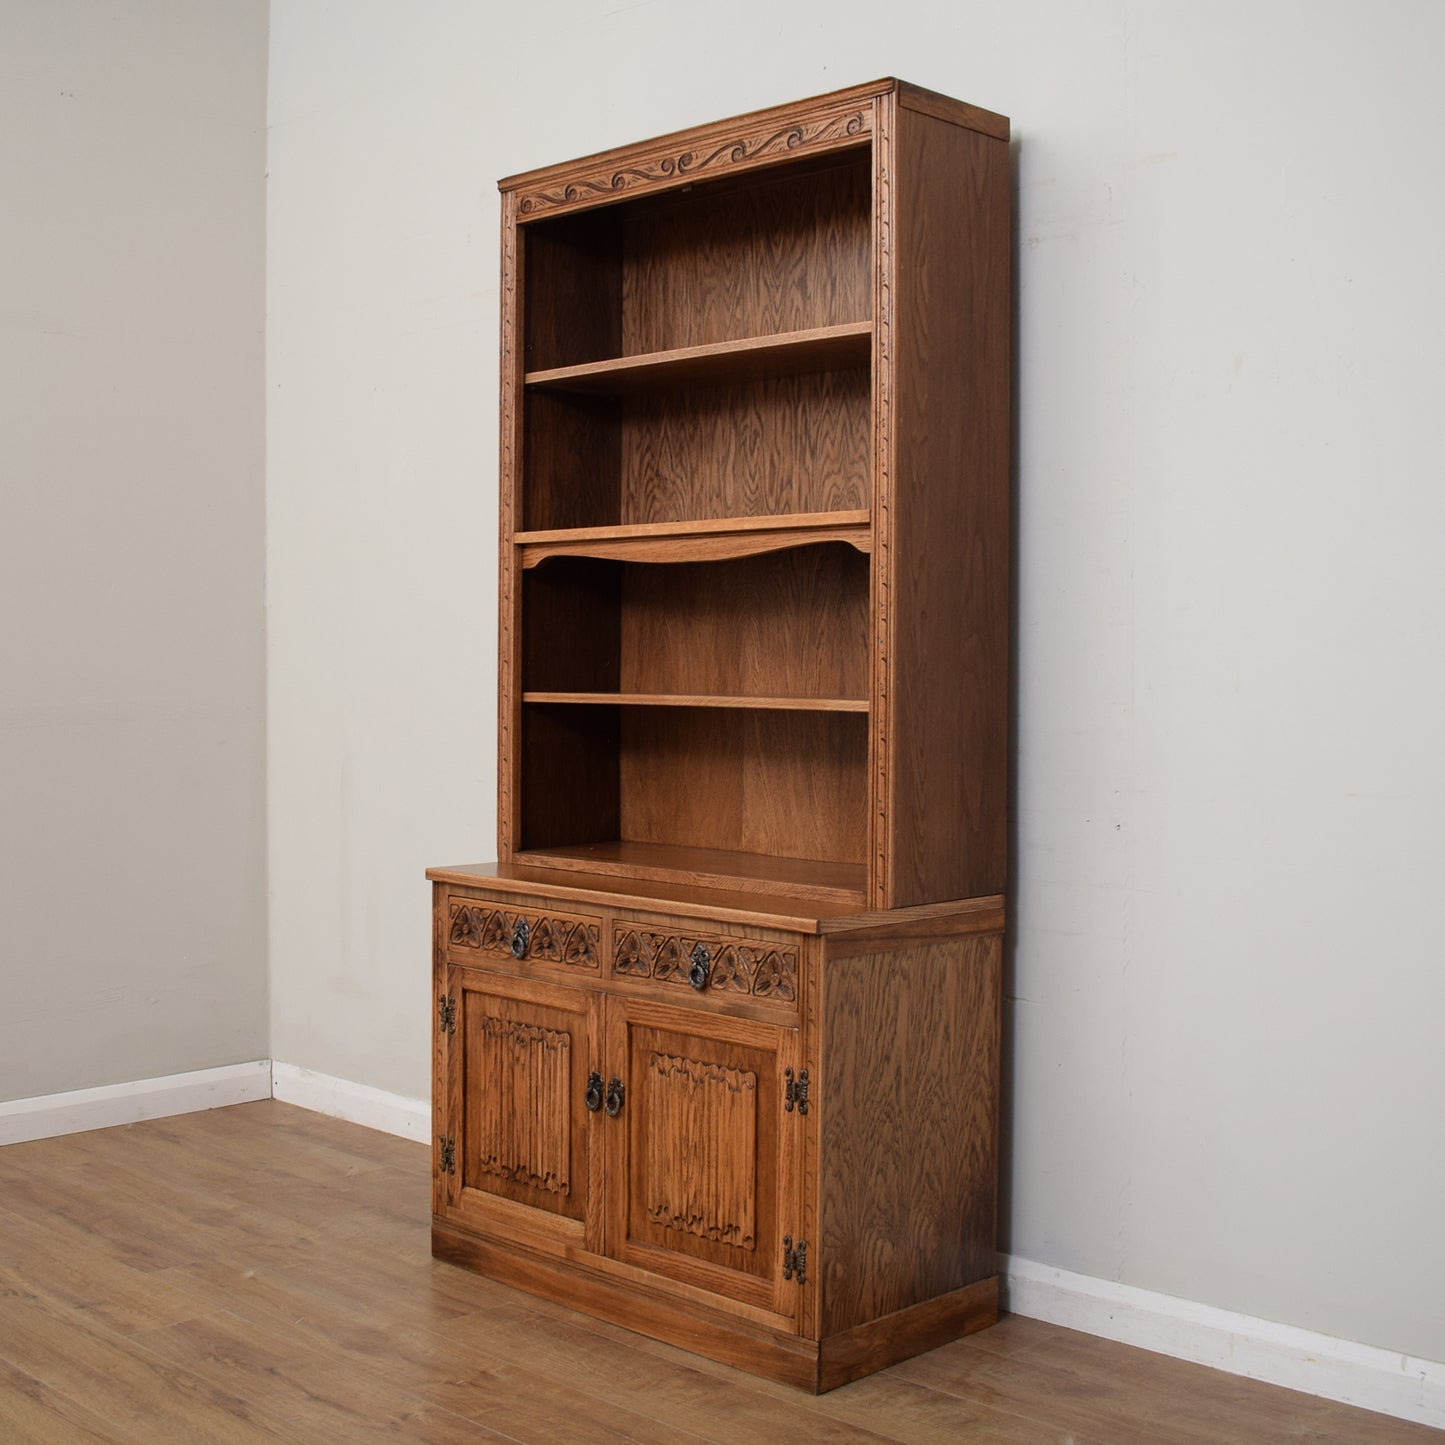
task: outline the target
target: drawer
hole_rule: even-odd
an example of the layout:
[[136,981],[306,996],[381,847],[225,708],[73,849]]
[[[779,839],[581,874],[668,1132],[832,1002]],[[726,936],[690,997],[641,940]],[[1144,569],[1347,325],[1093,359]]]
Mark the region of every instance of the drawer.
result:
[[798,1005],[801,953],[798,939],[771,940],[735,935],[708,927],[705,923],[682,926],[648,919],[613,918],[611,929],[612,974],[614,978],[644,980],[681,990],[686,994],[720,1000],[743,998],[795,1011]]
[[446,894],[441,917],[446,960],[462,965],[499,960],[520,964],[540,964],[601,974],[603,925],[600,916],[561,910],[520,900],[498,900],[450,891]]

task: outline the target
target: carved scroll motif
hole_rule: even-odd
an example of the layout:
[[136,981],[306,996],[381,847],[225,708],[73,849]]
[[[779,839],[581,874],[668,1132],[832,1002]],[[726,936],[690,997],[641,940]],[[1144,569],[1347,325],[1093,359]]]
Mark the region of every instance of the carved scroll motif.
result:
[[705,152],[669,150],[639,157],[634,164],[593,170],[549,188],[522,193],[517,203],[518,215],[527,216],[672,185],[696,176],[721,173],[733,167],[748,167],[774,156],[833,146],[866,136],[872,128],[872,109],[865,103],[806,118],[795,123],[727,139]]

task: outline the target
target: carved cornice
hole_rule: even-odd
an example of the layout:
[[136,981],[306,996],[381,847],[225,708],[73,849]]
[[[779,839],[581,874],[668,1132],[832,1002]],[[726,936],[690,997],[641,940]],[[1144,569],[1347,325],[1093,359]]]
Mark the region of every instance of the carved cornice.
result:
[[749,169],[795,153],[820,152],[860,143],[872,132],[872,106],[865,101],[802,116],[790,123],[779,125],[775,117],[768,125],[728,136],[720,133],[667,147],[640,151],[625,158],[613,157],[608,164],[582,168],[573,176],[556,176],[546,183],[523,189],[517,195],[517,215],[524,218],[602,203],[608,200],[674,187],[691,181]]

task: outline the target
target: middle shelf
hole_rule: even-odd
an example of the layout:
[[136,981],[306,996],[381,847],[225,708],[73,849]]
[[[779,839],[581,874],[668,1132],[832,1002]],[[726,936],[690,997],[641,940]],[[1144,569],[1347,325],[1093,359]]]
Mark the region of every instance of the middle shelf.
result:
[[524,378],[527,387],[619,394],[655,387],[717,385],[763,377],[864,366],[869,363],[874,323],[865,320],[795,331],[609,358],[599,361],[528,371]]
[[728,708],[772,711],[869,712],[869,701],[863,698],[784,696],[754,696],[731,694],[674,694],[630,692],[523,691],[522,702],[536,704],[612,705],[687,708]]

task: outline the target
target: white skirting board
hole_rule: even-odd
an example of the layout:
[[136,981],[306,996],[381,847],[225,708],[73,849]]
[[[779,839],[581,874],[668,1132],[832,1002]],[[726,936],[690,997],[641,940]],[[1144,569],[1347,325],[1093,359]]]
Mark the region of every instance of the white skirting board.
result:
[[274,1060],[272,1064],[272,1094],[279,1100],[395,1135],[429,1143],[431,1136],[431,1108],[429,1100],[411,1098]]
[[0,1146],[269,1098],[272,1092],[271,1061],[259,1060],[0,1103]]
[[410,1098],[278,1061],[260,1060],[0,1103],[0,1146],[271,1098],[407,1138],[428,1142],[431,1133],[429,1100]]
[[[1445,1428],[1445,1365],[1045,1265],[1007,1254],[998,1260],[1004,1287],[1003,1306],[1012,1312],[1244,1376],[1439,1428]],[[431,1139],[430,1103],[277,1061],[260,1060],[169,1076],[0,1103],[0,1146],[273,1097],[285,1102],[424,1143]]]
[[1002,1255],[1003,1306],[1012,1312],[1258,1380],[1439,1428],[1445,1427],[1445,1363],[1426,1360],[1036,1263],[1016,1256]]

